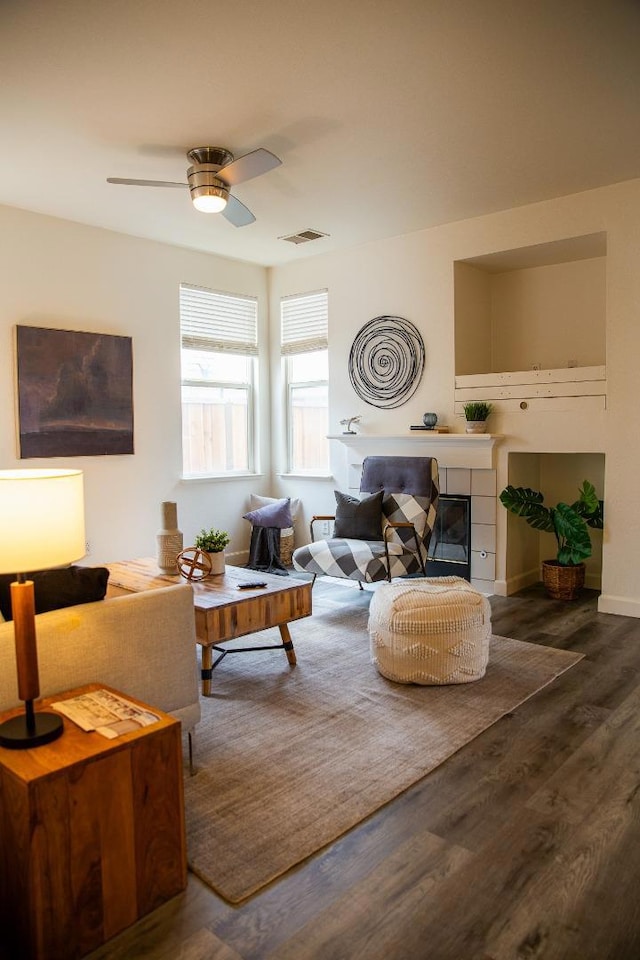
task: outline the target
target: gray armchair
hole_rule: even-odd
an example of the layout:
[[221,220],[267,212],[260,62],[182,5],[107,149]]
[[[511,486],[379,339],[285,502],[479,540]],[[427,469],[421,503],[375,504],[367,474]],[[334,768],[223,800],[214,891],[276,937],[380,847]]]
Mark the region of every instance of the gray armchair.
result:
[[[437,460],[427,457],[407,457],[375,456],[364,460],[360,487],[361,501],[336,492],[337,506],[336,515],[315,515],[311,522],[311,543],[294,551],[292,561],[295,569],[319,575],[345,578],[368,583],[421,573],[426,576],[427,551],[436,516],[439,489]],[[330,539],[314,540],[315,523],[320,520],[335,520],[334,533]]]

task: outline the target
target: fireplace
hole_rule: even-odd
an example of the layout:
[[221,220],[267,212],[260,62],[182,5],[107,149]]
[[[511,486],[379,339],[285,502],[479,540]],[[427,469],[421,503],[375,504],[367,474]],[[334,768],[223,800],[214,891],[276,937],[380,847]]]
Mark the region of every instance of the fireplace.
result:
[[427,569],[427,576],[457,576],[471,580],[471,496],[441,494],[439,498],[436,520],[429,546]]

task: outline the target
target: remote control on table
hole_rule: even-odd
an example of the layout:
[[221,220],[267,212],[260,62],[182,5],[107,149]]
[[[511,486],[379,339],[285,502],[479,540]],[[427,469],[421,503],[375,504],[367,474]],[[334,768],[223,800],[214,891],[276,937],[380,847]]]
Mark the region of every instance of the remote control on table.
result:
[[241,590],[249,589],[266,588],[268,583],[261,581],[257,581],[255,582],[251,582],[240,584],[238,585],[238,589]]

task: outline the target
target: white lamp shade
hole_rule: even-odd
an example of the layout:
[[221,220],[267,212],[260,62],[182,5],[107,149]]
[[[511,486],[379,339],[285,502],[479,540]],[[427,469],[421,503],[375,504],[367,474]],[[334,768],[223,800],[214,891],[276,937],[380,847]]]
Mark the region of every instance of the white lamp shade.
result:
[[22,573],[67,564],[82,558],[85,554],[83,471],[74,470],[24,469],[26,470],[0,470],[0,573]]

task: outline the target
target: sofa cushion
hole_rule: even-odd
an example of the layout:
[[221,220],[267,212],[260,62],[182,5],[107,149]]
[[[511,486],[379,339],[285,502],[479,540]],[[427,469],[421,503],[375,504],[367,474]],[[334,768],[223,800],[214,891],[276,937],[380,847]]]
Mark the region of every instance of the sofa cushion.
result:
[[[181,720],[185,732],[191,730],[200,718],[193,590],[192,586],[183,581],[175,585],[112,597],[99,602],[82,604],[41,614],[36,621],[40,691],[41,696],[46,697],[93,682],[98,682],[167,712]],[[0,624],[0,712],[19,705],[13,623]]]
[[[34,581],[35,607],[36,614],[67,607],[101,600],[105,597],[109,572],[105,567],[86,567],[73,565],[68,567],[26,573],[25,577]],[[5,620],[12,620],[10,585],[16,578],[15,574],[2,574],[0,578],[0,610]]]
[[336,502],[336,514],[334,528],[334,538],[340,538],[376,541],[382,539],[382,510],[383,490],[359,499],[336,490],[335,494]]

